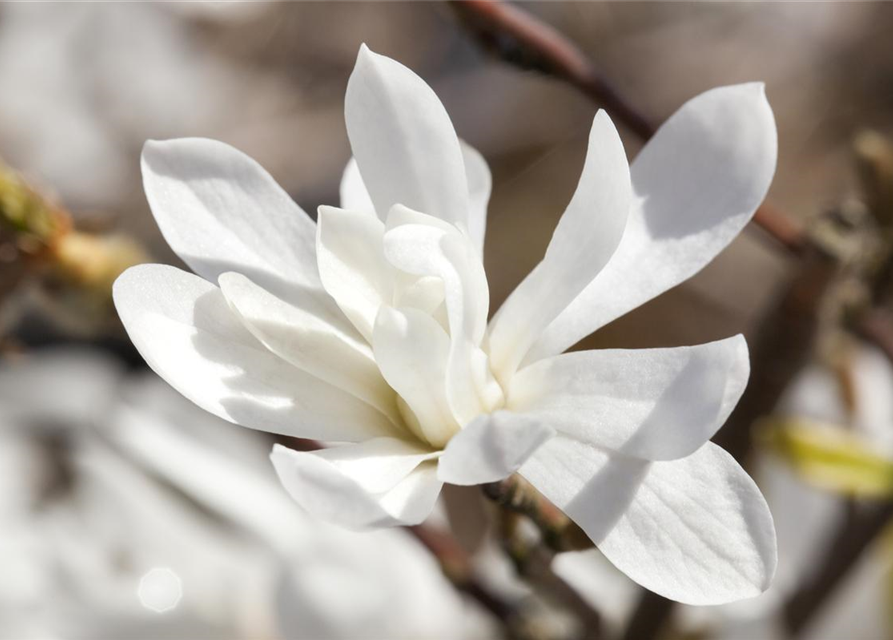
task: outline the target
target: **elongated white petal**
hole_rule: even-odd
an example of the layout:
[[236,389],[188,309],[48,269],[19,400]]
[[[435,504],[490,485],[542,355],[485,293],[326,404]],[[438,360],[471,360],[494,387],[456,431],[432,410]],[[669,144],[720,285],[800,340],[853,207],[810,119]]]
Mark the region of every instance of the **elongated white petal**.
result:
[[319,208],[317,247],[320,274],[326,290],[367,341],[371,341],[372,331],[377,313],[382,304],[391,304],[393,298],[394,270],[385,259],[382,249],[384,224],[375,217],[363,213],[323,206]]
[[468,187],[459,142],[448,115],[432,89],[418,76],[400,63],[372,52],[364,44],[360,49],[355,67],[349,80],[345,100],[345,120],[352,150],[376,211],[383,216],[395,204],[399,203],[435,216],[465,228],[468,217]]
[[132,341],[151,368],[181,393],[204,409],[224,419],[247,427],[299,437],[349,441],[394,435],[397,429],[383,414],[355,397],[302,371],[270,352],[234,316],[219,289],[201,278],[172,267],[159,265],[141,265],[127,270],[115,283],[114,297],[117,310]]
[[[385,233],[384,248],[386,257],[395,267],[409,274],[439,277],[443,282],[451,345],[447,376],[447,393],[454,415],[462,426],[479,414],[487,412],[502,399],[502,392],[489,370],[486,356],[479,347],[485,330],[489,298],[488,286],[482,264],[467,236],[454,229],[446,229],[442,222],[434,220],[429,223],[408,223],[397,226]],[[408,211],[398,205],[389,217],[389,223],[401,210],[403,219],[432,219],[424,214]]]
[[556,229],[543,259],[507,299],[492,322],[489,341],[491,363],[497,376],[503,381],[508,380],[546,327],[591,283],[615,252],[624,232],[631,199],[629,168],[621,140],[612,122],[604,111],[599,111],[594,119],[590,134],[588,151],[582,174],[576,190]]
[[442,447],[459,428],[447,399],[446,380],[448,361],[450,350],[450,339],[441,326],[429,315],[414,309],[395,309],[384,305],[378,314],[373,335],[373,348],[376,362],[385,378],[403,399],[418,419],[422,437],[436,447]]
[[278,445],[274,447],[271,457],[279,478],[290,495],[310,514],[353,529],[418,524],[430,514],[442,486],[436,475],[435,462],[426,462],[438,454],[416,448],[405,442],[392,439],[377,439],[360,444],[313,452],[299,452]]
[[729,454],[710,442],[687,458],[665,462],[649,462],[608,453],[560,434],[540,447],[522,468],[521,473],[550,500],[583,528],[604,555],[620,570],[646,588],[668,598],[692,605],[719,604],[756,596],[769,586],[777,562],[776,541],[772,517],[758,488]]
[[258,163],[231,146],[210,139],[186,138],[163,141],[149,141],[144,146],[141,163],[145,192],[155,218],[168,244],[196,273],[212,282],[222,273],[232,271],[243,273],[265,288],[288,300],[294,288],[308,287],[316,289],[320,287],[315,254],[315,224]]
[[498,411],[491,414],[479,416],[449,441],[442,456],[438,461],[438,477],[445,482],[458,485],[474,485],[501,480],[512,474],[547,440],[554,435],[555,431],[542,422],[505,411]]
[[746,342],[741,335],[700,346],[659,349],[627,350],[600,350],[568,353],[541,360],[521,370],[512,378],[507,403],[509,409],[543,422],[576,439],[631,456],[652,460],[670,460],[690,455],[710,439],[725,422],[745,389],[749,373],[749,359]]
[[270,350],[295,366],[361,399],[395,420],[399,422],[394,393],[383,378],[376,364],[370,347],[343,315],[329,312],[328,307],[314,304],[316,299],[311,297],[300,307],[286,303],[240,274],[228,273],[220,276],[219,283],[224,297],[250,332]]
[[631,174],[634,196],[626,232],[613,258],[603,271],[549,327],[527,356],[526,363],[561,352],[600,327],[693,276],[705,266],[737,236],[764,198],[776,168],[777,136],[773,115],[761,84],[755,83],[712,89],[684,104],[660,129],[631,165]]
[[[489,167],[484,157],[472,145],[460,140],[460,144],[469,191],[468,232],[482,256],[485,235],[487,210],[492,187],[492,178]],[[355,158],[351,158],[346,165],[340,185],[340,208],[371,214],[376,214],[371,197],[363,181]],[[380,219],[385,220],[389,212],[387,210],[378,213]]]

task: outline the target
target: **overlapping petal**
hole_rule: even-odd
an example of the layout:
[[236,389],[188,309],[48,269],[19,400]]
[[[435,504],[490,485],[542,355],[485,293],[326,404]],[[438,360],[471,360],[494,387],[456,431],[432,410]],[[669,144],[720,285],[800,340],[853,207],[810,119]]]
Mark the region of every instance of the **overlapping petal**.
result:
[[775,170],[777,151],[777,136],[773,115],[761,84],[755,83],[713,89],[697,96],[681,107],[660,129],[631,165],[631,176],[634,195],[626,231],[616,253],[595,280],[551,323],[525,358],[527,363],[561,352],[604,325],[693,276],[727,246],[745,226],[765,196]]
[[457,485],[474,485],[497,481],[507,477],[519,469],[526,460],[547,440],[555,434],[554,430],[542,422],[505,411],[498,411],[491,414],[479,416],[450,440],[438,462],[438,477],[445,482]]
[[311,514],[353,529],[418,524],[430,514],[443,483],[437,478],[435,458],[438,454],[403,440],[392,438],[377,438],[363,443],[310,452],[299,452],[278,445],[274,447],[271,458],[278,475],[289,494]]
[[685,459],[655,463],[613,454],[560,435],[541,446],[521,469],[521,473],[551,501],[582,527],[599,549],[620,571],[651,591],[683,603],[697,605],[719,604],[756,596],[768,588],[778,560],[772,516],[757,486],[729,454],[710,442]]
[[117,309],[131,340],[152,369],[185,396],[206,410],[226,420],[251,428],[298,437],[345,441],[361,441],[373,437],[394,435],[399,430],[384,414],[350,394],[300,370],[272,353],[247,330],[232,313],[219,289],[201,278],[172,267],[157,265],[142,265],[128,270],[115,282],[114,295]]
[[382,248],[385,229],[383,223],[375,217],[359,212],[320,206],[318,218],[317,251],[320,275],[326,290],[367,341],[371,342],[374,323],[379,309],[383,304],[391,304],[394,296],[394,285],[395,271],[385,259]]
[[723,425],[745,389],[749,373],[749,359],[746,341],[740,336],[698,346],[661,349],[622,350],[599,350],[569,353],[541,360],[521,370],[512,378],[507,401],[508,409],[550,425],[563,434],[590,444],[648,460],[670,460],[693,454]]
[[[468,143],[460,140],[460,144],[469,192],[469,205],[467,227],[469,236],[482,255],[486,228],[487,210],[492,187],[492,178],[488,164],[482,155]],[[339,191],[341,208],[375,215],[376,213],[372,200],[360,174],[356,159],[352,157],[348,162],[343,173]],[[385,220],[389,211],[377,212],[380,219]]]
[[435,446],[441,447],[460,429],[450,406],[445,385],[450,349],[450,338],[443,329],[431,316],[414,309],[395,309],[384,305],[378,314],[373,335],[373,348],[376,360],[384,377],[397,392],[413,413],[406,416],[411,428],[423,439]]
[[382,216],[398,203],[467,228],[469,205],[468,186],[459,142],[447,112],[431,88],[411,70],[391,59],[374,53],[363,45],[348,83],[345,99],[345,121],[353,154],[376,211]]
[[504,382],[510,377],[546,327],[589,285],[613,255],[624,232],[631,196],[629,168],[621,140],[613,124],[604,111],[599,111],[593,121],[586,160],[578,186],[554,233],[543,259],[512,293],[492,320],[489,341],[491,363],[497,376]]
[[489,292],[483,266],[467,236],[424,214],[403,210],[405,219],[431,219],[429,224],[411,222],[394,227],[385,233],[384,244],[385,257],[396,267],[404,272],[420,276],[437,276],[443,282],[451,345],[447,374],[447,392],[453,412],[460,424],[465,424],[481,413],[488,412],[502,397],[502,392],[490,373],[486,355],[479,347],[484,334],[489,303]]
[[306,288],[318,290],[320,286],[315,255],[315,226],[312,220],[256,161],[234,148],[221,142],[198,137],[162,141],[149,141],[144,146],[141,163],[145,192],[155,218],[168,244],[193,271],[212,282],[222,273],[230,271],[240,272],[280,297],[290,300],[292,290]]
[[302,370],[343,390],[368,403],[395,421],[399,421],[394,393],[382,376],[369,346],[342,314],[331,313],[328,306],[318,305],[316,297],[309,297],[302,306],[295,306],[281,300],[240,274],[226,273],[220,277],[219,282],[222,294],[248,330],[271,351]]

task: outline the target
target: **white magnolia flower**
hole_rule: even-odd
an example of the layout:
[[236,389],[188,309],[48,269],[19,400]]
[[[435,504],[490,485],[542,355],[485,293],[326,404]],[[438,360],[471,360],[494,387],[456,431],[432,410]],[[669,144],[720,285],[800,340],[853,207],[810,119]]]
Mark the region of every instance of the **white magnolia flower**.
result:
[[742,336],[688,348],[561,353],[589,333],[692,276],[722,250],[744,227],[763,198],[774,173],[777,146],[774,119],[759,83],[714,89],[686,103],[649,142],[630,169],[618,134],[604,111],[595,115],[581,179],[542,260],[488,324],[489,294],[481,257],[491,177],[483,157],[458,139],[446,112],[432,90],[410,70],[363,47],[348,85],[345,114],[353,155],[342,180],[341,208],[321,207],[316,225],[257,163],[223,143],[198,138],[146,143],[142,159],[145,188],[155,218],[172,248],[200,277],[161,264],[136,267],[123,274],[114,288],[118,310],[134,343],[155,371],[193,401],[212,413],[247,427],[341,444],[308,454],[277,446],[272,459],[287,490],[309,512],[354,528],[419,523],[430,513],[443,483],[476,484],[502,479],[517,470],[583,528],[611,562],[642,586],[674,599],[700,605],[755,596],[768,586],[777,560],[772,518],[756,485],[729,455],[708,441],[726,419],[746,386],[750,362]]

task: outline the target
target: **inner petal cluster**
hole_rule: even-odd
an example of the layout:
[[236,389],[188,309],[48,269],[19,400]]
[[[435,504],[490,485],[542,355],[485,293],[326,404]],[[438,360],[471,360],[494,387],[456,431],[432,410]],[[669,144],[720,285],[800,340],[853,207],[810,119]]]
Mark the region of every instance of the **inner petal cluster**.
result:
[[439,449],[475,417],[502,408],[505,398],[501,387],[491,373],[488,356],[483,349],[489,306],[488,285],[479,253],[463,230],[442,220],[396,204],[383,221],[370,212],[320,207],[317,237],[318,266],[323,285],[367,345],[387,391],[378,390],[374,405],[383,409],[397,425],[433,448]]

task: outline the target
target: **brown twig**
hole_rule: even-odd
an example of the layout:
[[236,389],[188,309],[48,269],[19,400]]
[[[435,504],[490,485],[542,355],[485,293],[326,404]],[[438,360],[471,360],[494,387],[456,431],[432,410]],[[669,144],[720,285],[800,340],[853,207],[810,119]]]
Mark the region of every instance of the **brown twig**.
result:
[[873,309],[864,313],[853,323],[854,331],[861,337],[879,348],[893,364],[893,313],[880,309]]
[[564,80],[601,105],[640,137],[648,140],[658,129],[649,119],[622,96],[581,50],[555,29],[522,9],[500,1],[484,0],[456,0],[454,7],[469,29],[486,49],[498,57],[522,68],[534,70]]
[[[523,9],[499,0],[453,0],[452,5],[460,18],[484,49],[500,59],[519,67],[537,71],[562,80],[575,87],[582,93],[601,106],[643,140],[649,140],[657,130],[655,123],[633,105],[593,63],[584,52],[564,35]],[[754,213],[753,222],[789,251],[798,255],[810,241],[801,227],[769,205],[764,204]]]
[[572,546],[567,536],[572,524],[569,518],[550,502],[543,497],[526,481],[518,475],[514,475],[501,481],[481,485],[484,495],[502,509],[525,516],[540,530],[543,541],[553,551],[558,552],[570,550]]

